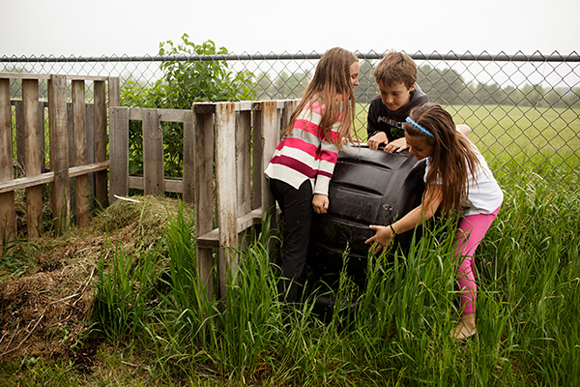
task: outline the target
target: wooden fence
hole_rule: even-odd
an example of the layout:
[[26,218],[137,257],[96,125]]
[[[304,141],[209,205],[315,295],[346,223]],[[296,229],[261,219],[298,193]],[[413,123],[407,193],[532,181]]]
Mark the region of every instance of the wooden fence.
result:
[[[89,220],[89,201],[91,196],[106,207],[108,186],[107,171],[109,164],[107,157],[107,84],[109,106],[119,106],[119,78],[108,77],[8,73],[0,73],[0,237],[2,242],[16,239],[16,220],[14,190],[26,189],[27,238],[38,237],[43,231],[43,185],[50,182],[53,220],[53,227],[66,228],[74,214],[78,226],[85,226]],[[22,100],[10,100],[10,85],[15,80],[22,80]],[[49,136],[49,166],[46,165],[45,144],[45,108],[48,108]],[[39,100],[39,83],[42,79],[48,82],[47,102]],[[93,86],[94,104],[86,104],[85,88],[89,81]],[[14,154],[16,154],[17,165],[23,169],[25,176],[15,178],[14,164]],[[71,103],[67,103],[67,89],[70,80]],[[71,197],[71,178],[74,178],[74,197]],[[16,134],[16,153],[13,148],[13,133]],[[89,185],[89,174],[94,177]],[[76,205],[71,209],[71,199]],[[15,124],[13,129],[13,116]]]
[[[128,196],[129,188],[142,189],[145,194],[161,195],[167,192],[181,192],[184,200],[195,204],[197,244],[197,262],[201,283],[212,297],[212,250],[218,248],[219,291],[223,295],[226,290],[226,273],[237,269],[237,257],[232,248],[238,247],[240,234],[250,227],[261,223],[264,212],[274,210],[275,203],[264,177],[263,171],[270,160],[279,141],[280,129],[285,126],[298,101],[281,101],[195,103],[191,110],[143,109],[136,108],[116,107],[110,108],[110,183],[109,199],[111,203],[119,196]],[[183,178],[179,180],[164,178],[163,135],[160,122],[183,122]],[[142,121],[143,139],[143,177],[129,176],[129,120]]]

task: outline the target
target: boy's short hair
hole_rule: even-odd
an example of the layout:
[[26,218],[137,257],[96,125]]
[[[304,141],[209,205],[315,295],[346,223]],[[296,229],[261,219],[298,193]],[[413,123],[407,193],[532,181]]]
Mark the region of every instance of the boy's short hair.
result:
[[390,86],[394,83],[403,83],[407,88],[411,88],[417,79],[417,67],[413,59],[406,54],[394,51],[388,51],[377,65],[374,71],[374,76],[377,84],[383,84],[386,86]]

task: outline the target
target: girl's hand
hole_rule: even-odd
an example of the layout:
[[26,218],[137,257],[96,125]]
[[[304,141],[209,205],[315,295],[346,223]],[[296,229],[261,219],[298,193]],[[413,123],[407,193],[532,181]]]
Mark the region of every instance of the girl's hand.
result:
[[367,144],[370,149],[378,149],[379,145],[385,143],[389,144],[388,143],[388,139],[385,132],[378,132],[378,133],[374,135],[368,139]]
[[391,231],[389,227],[383,226],[370,225],[369,227],[377,233],[372,237],[365,241],[365,244],[373,243],[369,249],[370,252],[374,254],[379,254],[382,250],[386,251],[393,238]]
[[384,151],[391,153],[398,152],[400,152],[408,148],[406,141],[407,140],[403,137],[392,141],[389,143],[384,147]]
[[329,200],[327,195],[323,194],[314,194],[313,198],[312,203],[314,210],[317,214],[326,214],[329,206]]

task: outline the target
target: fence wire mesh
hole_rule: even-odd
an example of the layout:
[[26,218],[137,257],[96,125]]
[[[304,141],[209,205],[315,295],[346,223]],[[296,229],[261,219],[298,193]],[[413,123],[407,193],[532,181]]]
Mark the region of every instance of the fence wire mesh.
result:
[[[521,172],[497,175],[500,182],[512,179],[518,184],[529,184],[540,172],[558,174],[573,200],[578,200],[580,133],[580,55],[575,52],[568,55],[535,53],[528,55],[521,53],[514,54],[428,53],[410,54],[418,66],[418,84],[432,101],[444,105],[452,114],[456,123],[467,123],[472,129],[472,138],[496,172],[508,165],[517,165]],[[121,78],[121,105],[137,107],[188,108],[193,102],[249,99],[260,100],[299,98],[312,75],[321,53],[299,53],[270,54],[178,55],[134,57],[0,57],[0,71],[75,75],[112,76]],[[366,121],[368,104],[378,90],[373,75],[374,68],[384,53],[375,52],[365,53],[356,52],[361,64],[359,84],[355,89],[358,107],[355,128],[361,139],[366,141]],[[14,79],[11,86],[11,99],[21,99],[20,81]],[[46,98],[47,85],[40,82],[40,99]],[[91,103],[90,85],[87,83],[87,102]]]

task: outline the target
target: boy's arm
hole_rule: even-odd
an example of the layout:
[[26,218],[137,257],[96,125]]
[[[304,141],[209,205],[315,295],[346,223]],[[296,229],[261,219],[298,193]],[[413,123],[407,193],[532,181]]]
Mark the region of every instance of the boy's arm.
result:
[[385,132],[381,131],[377,131],[377,133],[368,139],[367,144],[368,145],[370,149],[378,149],[379,146],[384,143],[384,144],[388,144],[389,143],[388,138]]
[[372,103],[370,104],[369,105],[369,110],[367,116],[367,139],[369,139],[376,134],[377,134],[378,130],[377,121],[377,115],[374,108]]
[[456,125],[458,131],[465,135],[467,138],[470,135],[472,130],[471,129],[468,125],[464,124],[459,124],[461,125]]

